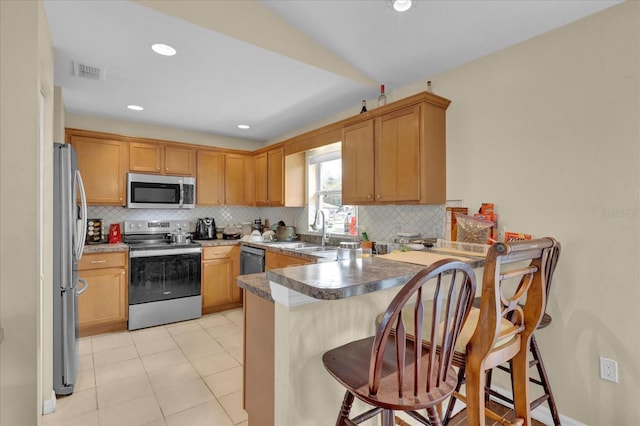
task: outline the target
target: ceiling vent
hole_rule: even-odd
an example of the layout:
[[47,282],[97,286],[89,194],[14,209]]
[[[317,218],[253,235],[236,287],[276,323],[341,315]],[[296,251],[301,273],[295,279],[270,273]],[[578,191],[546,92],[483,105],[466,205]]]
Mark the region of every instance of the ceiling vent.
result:
[[73,64],[74,75],[77,77],[90,79],[97,80],[104,80],[105,73],[103,69],[85,64],[79,63],[74,61]]

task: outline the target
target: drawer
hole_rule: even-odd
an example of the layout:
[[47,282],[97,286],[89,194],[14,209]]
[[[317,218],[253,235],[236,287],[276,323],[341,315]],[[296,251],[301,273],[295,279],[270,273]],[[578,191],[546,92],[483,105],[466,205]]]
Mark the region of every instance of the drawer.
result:
[[125,267],[127,262],[127,256],[126,252],[115,252],[111,253],[104,253],[84,254],[78,264],[78,270],[97,269],[115,267]]
[[228,246],[222,246],[208,247],[204,247],[202,253],[202,259],[205,260],[221,258],[227,258],[232,256],[235,251],[239,251],[239,246],[235,245]]

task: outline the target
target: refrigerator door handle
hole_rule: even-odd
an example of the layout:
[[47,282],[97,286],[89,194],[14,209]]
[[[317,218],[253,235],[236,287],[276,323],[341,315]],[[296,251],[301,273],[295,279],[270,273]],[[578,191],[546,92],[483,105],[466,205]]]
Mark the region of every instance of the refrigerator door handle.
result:
[[83,287],[81,288],[77,288],[76,291],[76,295],[80,295],[86,291],[88,287],[88,282],[84,279],[79,277],[78,280],[79,282],[83,283]]
[[76,169],[76,179],[80,193],[81,199],[81,216],[79,226],[77,232],[76,245],[77,243],[76,252],[76,259],[79,260],[81,259],[83,252],[87,229],[87,207],[86,196],[85,192],[82,178],[80,172]]

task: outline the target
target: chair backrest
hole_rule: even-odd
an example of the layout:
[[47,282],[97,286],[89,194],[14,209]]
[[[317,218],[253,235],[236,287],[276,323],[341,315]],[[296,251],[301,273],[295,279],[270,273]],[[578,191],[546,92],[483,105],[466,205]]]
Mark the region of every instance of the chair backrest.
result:
[[[456,341],[473,302],[476,284],[475,275],[471,267],[465,263],[452,259],[445,259],[436,262],[414,276],[398,293],[385,312],[376,334],[371,354],[369,376],[369,391],[371,395],[376,395],[380,386],[381,376],[389,376],[389,350],[395,352],[395,366],[391,371],[396,377],[398,398],[409,397],[409,391],[415,396],[438,389],[445,382],[450,385],[451,380],[447,378],[450,371]],[[407,335],[402,309],[413,303],[413,329],[412,336]],[[423,318],[425,310],[432,314],[431,329],[423,330]],[[437,350],[431,350],[422,344],[414,345],[424,340],[438,343]],[[428,289],[433,286],[432,299]],[[394,349],[388,348],[388,343],[394,345]],[[387,369],[383,374],[383,363]],[[426,310],[424,304],[431,304]],[[457,381],[454,373],[453,384]]]
[[[528,345],[532,334],[540,323],[546,307],[546,293],[559,256],[560,244],[553,238],[548,237],[539,239],[499,243],[491,246],[486,258],[483,277],[481,302],[478,323],[467,347],[467,362],[479,363],[481,360],[485,367],[490,368],[513,357],[519,350],[521,345]],[[502,318],[509,320],[513,326],[501,330]],[[500,351],[505,352],[506,347],[511,347],[510,354],[497,356]],[[502,344],[496,345],[499,340]]]

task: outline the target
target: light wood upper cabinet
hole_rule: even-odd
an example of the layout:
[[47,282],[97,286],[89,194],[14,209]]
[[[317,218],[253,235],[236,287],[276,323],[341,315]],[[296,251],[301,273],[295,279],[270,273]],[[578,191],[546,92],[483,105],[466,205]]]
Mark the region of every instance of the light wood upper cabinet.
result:
[[344,204],[443,204],[445,200],[445,107],[422,102],[382,114],[344,127],[342,145],[343,179],[342,199]]
[[88,205],[117,205],[122,206],[126,204],[126,176],[129,160],[129,147],[127,142],[70,134],[68,139],[75,149],[78,159],[79,169],[83,179]]
[[162,159],[162,146],[157,144],[133,142],[134,143],[130,143],[129,149],[130,157],[129,170],[133,172],[155,173],[157,174],[161,173]]
[[247,155],[226,153],[225,156],[225,181],[224,185],[225,191],[225,205],[253,205],[253,158]]
[[220,205],[224,204],[225,198],[225,154],[220,152],[199,150],[197,154],[196,194],[197,198],[197,205]]
[[172,145],[167,145],[164,149],[164,166],[163,173],[168,175],[189,176],[195,176],[196,172],[196,150],[189,148],[184,148]]
[[375,120],[376,131],[374,136],[375,170],[374,176],[376,201],[391,202],[420,202],[420,106],[414,106],[384,115]]
[[255,201],[257,206],[284,206],[284,152],[282,148],[278,148],[256,155],[255,158]]
[[177,146],[152,143],[136,142],[130,143],[130,156],[129,171],[136,172],[184,176],[195,176],[196,168],[196,151],[191,148],[184,148]]
[[374,122],[372,119],[348,126],[343,129],[342,144],[342,198],[343,204],[358,204],[374,202]]

